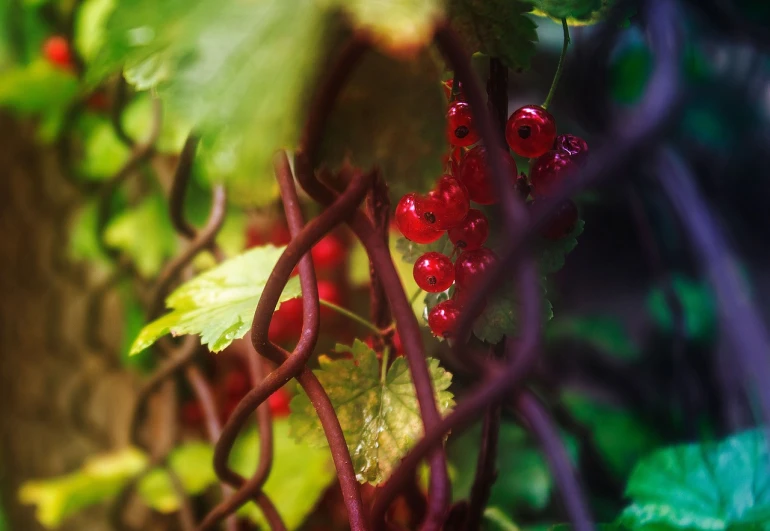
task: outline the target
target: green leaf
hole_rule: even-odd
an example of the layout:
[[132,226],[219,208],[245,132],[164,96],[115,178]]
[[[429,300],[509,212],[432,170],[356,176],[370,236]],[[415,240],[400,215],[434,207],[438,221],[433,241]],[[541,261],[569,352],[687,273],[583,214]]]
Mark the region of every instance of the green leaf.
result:
[[[336,472],[328,450],[315,448],[304,441],[297,442],[290,436],[289,419],[278,419],[273,422],[274,454],[272,471],[264,487],[264,492],[271,498],[288,529],[298,529],[319,502],[324,493],[336,478]],[[257,430],[249,430],[238,439],[231,455],[230,462],[234,469],[246,477],[251,477],[257,469],[259,443]],[[249,518],[260,526],[260,529],[270,529],[258,507],[251,502],[240,509],[239,514]]]
[[[322,159],[334,167],[339,167],[346,158],[359,168],[379,167],[388,183],[392,197],[397,198],[410,191],[428,189],[443,172],[441,159],[446,150],[447,142],[444,129],[446,104],[440,85],[441,70],[433,57],[426,52],[409,61],[401,61],[375,53],[367,55],[352,76],[350,82],[340,95],[323,138]],[[373,5],[378,2],[363,0]]]
[[36,517],[40,523],[47,527],[57,527],[65,518],[88,507],[110,499],[118,493],[126,481],[138,474],[146,466],[147,460],[145,455],[137,449],[130,448],[113,453],[98,455],[87,460],[79,470],[63,476],[39,481],[29,481],[23,484],[18,492],[21,503],[37,505]]
[[[717,321],[716,304],[713,293],[707,285],[690,278],[680,275],[674,275],[672,279],[673,289],[683,308],[686,334],[688,338],[707,344],[713,340],[717,329]],[[653,289],[647,299],[647,307],[652,317],[660,328],[670,333],[674,330],[673,318],[662,289]]]
[[104,119],[88,126],[83,143],[83,154],[79,164],[80,173],[87,179],[99,181],[109,179],[123,166],[130,154],[129,148],[118,139],[110,123]]
[[163,197],[158,194],[147,197],[141,204],[114,217],[106,227],[104,238],[107,244],[116,248],[123,252],[133,260],[140,275],[148,278],[158,274],[165,260],[170,257],[176,252],[177,244],[176,236],[170,221],[166,203]]
[[[539,510],[547,505],[553,486],[552,478],[546,461],[540,451],[536,442],[521,428],[513,423],[503,422],[500,427],[497,463],[498,475],[491,491],[488,506],[496,508],[504,514],[515,514],[522,509]],[[447,444],[447,453],[450,464],[455,468],[452,490],[454,500],[468,499],[475,476],[482,427],[477,423],[474,427],[459,435],[451,435]],[[569,447],[571,451],[574,455],[574,447]]]
[[544,275],[555,273],[564,267],[566,255],[574,249],[577,245],[577,238],[584,230],[585,223],[581,218],[570,235],[555,241],[540,238],[537,247],[540,257],[539,261],[541,273]]
[[125,65],[133,81],[145,80],[145,87],[154,86],[172,112],[202,134],[200,154],[213,176],[228,183],[233,199],[243,203],[264,199],[266,185],[273,183],[272,158],[276,149],[295,146],[303,123],[310,91],[317,85],[317,75],[328,52],[327,42],[333,27],[331,15],[314,0],[257,1],[253,0],[202,0],[192,3],[185,0],[123,0],[108,19],[105,42],[88,72],[88,80],[97,82]]
[[[406,360],[402,357],[396,358],[383,378],[376,353],[361,341],[356,340],[352,346],[337,345],[336,353],[350,354],[353,358],[332,360],[326,357],[319,358],[320,369],[314,372],[329,395],[341,424],[359,482],[379,484],[389,476],[395,465],[423,434],[421,418],[413,384]],[[328,444],[315,411],[306,394],[302,393],[295,396],[291,404],[292,413],[290,419],[294,439],[322,446]],[[447,412],[453,405],[453,395],[447,390],[451,382],[451,374],[442,369],[436,359],[427,359],[440,412]]]
[[561,395],[564,403],[578,421],[589,429],[598,447],[615,474],[619,477],[627,477],[633,466],[640,458],[659,446],[663,440],[653,427],[643,422],[628,411],[581,394],[566,392]]
[[519,531],[520,528],[512,521],[510,517],[497,507],[487,507],[484,511],[483,515],[486,522],[484,529],[487,531]]
[[429,44],[433,38],[434,28],[443,18],[443,0],[324,0],[327,4],[340,7],[349,15],[356,30],[371,34],[375,43],[382,49],[398,56],[413,53]]
[[[166,300],[167,307],[172,311],[144,327],[133,343],[130,354],[135,354],[150,346],[160,337],[170,332],[174,335],[191,334],[200,334],[202,343],[208,345],[213,352],[221,351],[235,339],[242,337],[250,328],[255,310],[270,273],[285,248],[268,245],[251,249],[190,280],[175,290]],[[287,284],[279,300],[283,301],[300,296],[301,292],[298,279],[294,276]]]
[[663,449],[644,459],[635,468],[627,485],[626,494],[634,503],[622,513],[621,522],[633,530],[652,524],[660,524],[677,529],[695,529],[724,530],[731,529],[762,530],[770,527],[770,466],[767,440],[764,429],[754,429],[728,438],[721,442],[684,445]]
[[109,266],[110,260],[103,251],[99,243],[97,236],[97,202],[93,200],[86,203],[80,207],[72,220],[69,235],[68,256],[75,261],[89,261],[97,264],[101,266]]
[[407,239],[403,237],[399,237],[395,243],[396,252],[401,255],[402,260],[410,264],[414,264],[420,256],[428,252],[438,252],[446,255],[451,256],[453,252],[453,246],[447,235],[443,234],[437,241],[427,244],[419,244]]
[[547,338],[552,341],[562,341],[566,340],[577,341],[590,345],[605,353],[627,360],[637,359],[640,354],[640,348],[630,336],[622,321],[611,316],[593,315],[571,316],[563,318],[555,319],[547,330]]
[[97,54],[105,39],[105,23],[108,16],[115,6],[115,0],[85,0],[78,7],[75,17],[74,40],[74,44],[80,55],[87,63]]
[[[168,465],[178,478],[185,493],[195,495],[202,493],[208,487],[216,482],[217,478],[212,465],[214,452],[211,445],[203,442],[190,442],[174,449],[169,456]],[[149,506],[162,513],[171,513],[177,511],[180,505],[179,499],[171,478],[166,470],[162,468],[156,468],[143,477],[138,485],[137,490],[143,501]]]
[[[475,321],[473,327],[473,333],[481,340],[493,344],[499,343],[505,336],[516,336],[519,330],[518,305],[517,296],[512,285],[506,285],[496,292],[487,302],[482,313]],[[548,322],[553,316],[552,306],[550,302],[545,296],[545,289],[543,289],[542,309],[544,322]]]
[[537,39],[536,24],[524,14],[531,10],[532,5],[520,0],[449,0],[449,9],[452,24],[464,39],[468,51],[472,53],[480,52],[493,57],[499,57],[510,69],[521,70],[529,68],[531,59],[535,53],[535,43]]

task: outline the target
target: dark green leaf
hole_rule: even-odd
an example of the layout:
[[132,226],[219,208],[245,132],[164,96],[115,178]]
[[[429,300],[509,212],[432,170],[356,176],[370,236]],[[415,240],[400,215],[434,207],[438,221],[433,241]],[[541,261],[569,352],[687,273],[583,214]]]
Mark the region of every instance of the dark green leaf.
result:
[[[256,307],[270,273],[285,248],[270,245],[255,248],[228,260],[190,280],[175,290],[166,300],[167,307],[173,311],[144,327],[133,343],[130,354],[135,354],[150,346],[160,337],[170,332],[174,335],[191,334],[200,334],[202,343],[208,345],[210,350],[217,352],[225,348],[234,340],[243,336],[250,328]],[[297,277],[293,277],[287,284],[279,300],[283,301],[302,295]]]
[[555,241],[548,240],[544,238],[540,238],[537,249],[540,254],[540,269],[542,274],[546,275],[554,273],[562,269],[565,263],[566,255],[574,249],[577,245],[577,237],[583,232],[585,224],[581,218],[578,222],[570,235]]
[[626,494],[634,503],[623,512],[621,522],[633,530],[652,524],[660,524],[677,529],[696,529],[725,530],[729,529],[764,530],[770,526],[770,465],[767,440],[764,429],[755,429],[728,438],[721,442],[684,445],[663,449],[644,459],[636,466],[628,482]]
[[660,445],[662,439],[653,427],[645,423],[624,409],[604,403],[584,395],[573,393],[563,393],[562,398],[564,403],[578,421],[589,429],[599,449],[617,477],[626,477],[635,463],[642,457]]
[[515,70],[528,69],[535,52],[535,43],[537,39],[536,24],[525,15],[533,6],[521,0],[449,0],[449,9],[452,25],[463,37],[470,53],[480,52],[493,57],[498,57],[510,68]]
[[378,54],[367,55],[340,96],[329,122],[322,147],[324,160],[337,168],[347,156],[352,164],[362,168],[379,167],[387,181],[393,198],[398,199],[406,192],[427,190],[442,174],[442,156],[448,148],[444,130],[446,103],[440,87],[440,68],[427,52],[412,60],[401,61]]
[[[505,336],[514,336],[518,334],[519,321],[517,296],[512,285],[508,284],[497,291],[488,301],[482,313],[475,321],[473,327],[473,333],[481,340],[493,344],[499,343]],[[546,297],[544,288],[542,301],[544,322],[548,322],[553,316],[552,305]]]
[[549,340],[562,341],[566,340],[577,341],[590,345],[606,353],[624,359],[637,359],[640,353],[639,347],[630,336],[622,321],[611,316],[587,316],[571,316],[555,319],[547,330]]
[[[395,359],[386,374],[382,374],[376,353],[361,341],[356,340],[352,346],[337,345],[336,352],[351,355],[351,359],[332,360],[324,356],[319,359],[320,369],[314,372],[329,395],[341,424],[359,482],[378,484],[387,478],[398,461],[417,441],[423,433],[421,418],[409,369],[405,359],[401,356]],[[300,393],[292,400],[290,420],[294,439],[322,446],[327,442],[316,413],[306,394]],[[447,412],[453,405],[452,394],[447,390],[451,382],[451,375],[440,367],[437,360],[427,359],[440,412]]]
[[[709,287],[685,276],[675,275],[672,279],[673,288],[681,304],[684,313],[685,329],[688,338],[697,341],[707,343],[713,340],[717,327],[717,319],[715,299]],[[651,315],[660,328],[669,332],[674,330],[673,318],[662,289],[655,289],[648,295],[647,306]]]

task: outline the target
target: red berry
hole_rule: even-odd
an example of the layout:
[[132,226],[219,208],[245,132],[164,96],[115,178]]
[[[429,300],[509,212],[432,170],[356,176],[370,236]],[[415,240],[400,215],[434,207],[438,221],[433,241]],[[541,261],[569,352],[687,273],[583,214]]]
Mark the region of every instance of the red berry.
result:
[[43,43],[43,54],[48,61],[54,65],[67,69],[71,68],[73,66],[70,48],[68,41],[63,36],[51,36]]
[[402,234],[408,239],[421,244],[430,243],[440,238],[442,233],[426,223],[416,211],[416,205],[417,195],[414,193],[408,193],[402,197],[397,206],[395,214],[395,219],[397,226]]
[[529,175],[533,194],[537,197],[548,196],[552,195],[557,191],[563,180],[576,170],[577,165],[573,158],[568,154],[564,152],[554,151],[550,151],[537,159],[531,167],[530,176]]
[[482,247],[488,238],[489,226],[487,218],[480,210],[474,209],[470,209],[467,215],[461,224],[449,230],[448,235],[450,240],[454,245],[462,250],[474,250]]
[[324,237],[312,248],[311,253],[315,267],[319,269],[332,269],[342,264],[345,259],[346,248],[340,239],[332,235],[328,235]]
[[[317,284],[319,299],[326,301],[339,306],[343,304],[341,292],[338,287],[334,282],[327,280],[320,280]],[[337,312],[327,307],[321,305],[321,315],[333,315]]]
[[197,401],[193,400],[183,404],[181,411],[182,423],[190,427],[195,427],[199,426],[203,419],[203,413],[202,409]]
[[460,101],[456,101],[450,105],[447,114],[447,136],[449,143],[455,146],[459,146],[466,147],[476,143],[479,139],[478,133],[473,124],[473,118],[470,107],[466,102]]
[[[495,193],[488,167],[486,150],[484,146],[477,146],[467,152],[459,170],[459,179],[465,187],[471,200],[477,203],[486,205],[496,203],[499,199]],[[518,177],[518,172],[515,161],[507,152],[503,152],[503,157],[509,170],[509,180],[514,186]]]
[[460,315],[460,310],[453,300],[449,299],[438,304],[431,309],[428,315],[428,323],[432,333],[435,337],[451,338],[455,331]]
[[583,139],[574,135],[567,134],[557,136],[553,146],[555,150],[569,154],[576,162],[584,162],[589,150],[587,142]]
[[472,289],[477,286],[481,278],[489,273],[497,260],[495,253],[488,248],[482,247],[480,249],[462,252],[455,263],[455,275],[456,287],[461,290]]
[[300,297],[284,301],[274,313],[269,327],[268,336],[271,342],[282,343],[297,338],[301,332],[303,313],[302,301]]
[[282,387],[269,396],[268,402],[273,416],[278,418],[288,416],[290,413],[290,404],[291,398],[288,392]]
[[573,201],[567,200],[560,204],[557,209],[544,223],[541,233],[544,237],[550,240],[558,240],[567,236],[572,233],[578,221],[578,209]]
[[508,144],[513,151],[521,156],[529,158],[539,157],[551,149],[556,137],[556,123],[553,116],[540,106],[530,105],[523,107],[512,113],[507,122],[505,134]]
[[[455,287],[452,298],[458,308],[463,309],[467,304],[473,292],[467,289],[461,289],[455,285]],[[477,316],[481,314],[484,310],[486,306],[486,299],[485,299],[477,312]]]
[[414,265],[413,274],[415,280],[419,287],[425,291],[432,293],[438,293],[446,290],[454,283],[454,266],[449,257],[437,252],[427,252],[418,258]]
[[467,214],[470,205],[467,192],[462,184],[452,176],[444,175],[439,179],[435,190],[429,192],[425,198],[418,197],[415,201],[415,210],[429,226],[442,230],[447,230],[461,223]]

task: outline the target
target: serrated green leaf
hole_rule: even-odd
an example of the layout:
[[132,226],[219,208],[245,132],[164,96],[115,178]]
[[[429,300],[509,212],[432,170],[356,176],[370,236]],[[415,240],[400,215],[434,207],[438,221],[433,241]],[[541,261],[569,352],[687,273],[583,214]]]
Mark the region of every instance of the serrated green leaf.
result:
[[[379,484],[387,478],[400,458],[414,445],[423,433],[422,424],[413,383],[406,360],[402,357],[395,358],[383,380],[377,354],[361,341],[356,340],[352,346],[337,345],[336,352],[350,354],[353,358],[332,360],[326,357],[319,359],[320,369],[314,372],[328,394],[337,414],[350,451],[354,468],[361,483]],[[327,442],[315,411],[306,394],[300,393],[292,399],[290,420],[292,433],[296,440],[324,446]],[[440,367],[436,359],[427,359],[440,412],[445,413],[453,406],[453,395],[448,391],[452,375]]]
[[153,84],[171,111],[202,134],[199,158],[206,158],[202,165],[211,167],[210,174],[225,181],[231,189],[231,199],[245,203],[262,200],[267,186],[273,183],[272,156],[277,149],[295,146],[303,123],[309,94],[317,83],[317,76],[328,48],[327,41],[334,26],[330,14],[314,0],[286,0],[269,2],[254,0],[202,0],[192,3],[185,0],[123,0],[108,19],[105,43],[89,70],[88,79],[95,83],[125,65],[133,81],[140,79]]
[[399,237],[396,241],[395,246],[396,252],[401,255],[402,260],[410,264],[414,264],[420,256],[428,252],[438,252],[446,255],[451,256],[453,252],[453,246],[446,233],[436,241],[428,244],[419,244],[407,239],[403,237]]
[[175,254],[178,244],[169,216],[166,202],[161,195],[153,195],[146,198],[141,204],[122,213],[113,218],[105,229],[104,239],[107,244],[118,249],[131,258],[140,274],[145,277],[152,277],[159,272],[165,260]]
[[611,316],[593,315],[571,316],[554,320],[547,331],[548,338],[555,341],[572,340],[591,345],[603,352],[627,360],[637,359],[640,354],[640,348],[630,336],[622,321]]
[[678,529],[725,530],[729,529],[764,530],[770,526],[770,457],[768,453],[768,442],[764,429],[760,428],[735,435],[717,443],[690,444],[663,449],[644,459],[636,466],[627,485],[626,494],[634,503],[623,512],[620,522],[635,531],[645,525],[660,524]]
[[67,517],[88,507],[110,499],[118,493],[126,481],[138,474],[146,466],[147,458],[140,450],[129,448],[117,452],[95,456],[87,460],[80,469],[69,474],[45,480],[29,481],[23,484],[19,491],[19,501],[24,504],[33,504],[37,506],[36,513],[37,520],[46,527],[56,527]]
[[339,97],[325,133],[322,146],[322,159],[336,168],[347,158],[354,165],[362,168],[379,167],[388,183],[392,198],[400,198],[404,193],[429,188],[442,174],[441,158],[446,150],[445,122],[446,102],[440,87],[440,68],[430,54],[426,52],[409,61],[401,61],[375,53],[366,56]]
[[[316,448],[304,441],[295,441],[290,434],[289,419],[276,419],[273,424],[274,452],[272,471],[264,487],[265,493],[270,496],[288,529],[299,529],[304,521],[317,505],[324,493],[337,476],[328,450]],[[248,430],[237,442],[231,454],[230,465],[245,477],[251,477],[257,469],[259,441],[257,430]],[[260,529],[269,529],[270,527],[255,504],[251,502],[239,509],[238,514],[248,518],[259,525]]]
[[469,53],[480,52],[493,57],[498,57],[510,68],[516,70],[528,69],[535,52],[535,43],[538,39],[536,29],[536,24],[524,14],[531,10],[532,5],[520,0],[448,0],[452,26],[462,35]]
[[384,50],[397,56],[411,54],[431,43],[435,25],[443,19],[443,0],[324,0],[326,4],[343,9],[349,16],[355,29],[372,35],[374,43]]
[[[220,351],[229,345],[232,341],[241,337],[250,329],[255,310],[270,273],[286,247],[268,245],[251,249],[199,275],[176,289],[166,300],[166,305],[172,311],[144,327],[133,343],[130,354],[135,354],[150,346],[159,338],[168,333],[175,335],[192,334],[201,334],[201,342],[214,352]],[[286,286],[279,300],[281,302],[301,295],[301,289],[297,277],[292,277]]]
[[[494,294],[487,302],[482,313],[475,321],[473,327],[473,334],[482,341],[493,344],[499,343],[506,336],[514,336],[518,334],[519,330],[518,305],[516,293],[512,286],[505,286]],[[543,289],[542,309],[544,322],[548,322],[553,316],[552,306],[550,302],[545,296],[545,290]]]
[[574,249],[577,245],[577,238],[584,230],[585,223],[581,218],[570,235],[555,241],[548,240],[541,237],[536,247],[540,257],[539,261],[541,274],[545,275],[555,273],[564,267],[566,255]]

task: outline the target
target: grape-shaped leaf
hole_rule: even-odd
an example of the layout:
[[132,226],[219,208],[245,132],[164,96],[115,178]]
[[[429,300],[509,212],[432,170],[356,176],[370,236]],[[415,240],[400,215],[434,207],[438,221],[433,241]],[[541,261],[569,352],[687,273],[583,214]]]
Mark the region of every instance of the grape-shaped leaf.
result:
[[[146,325],[133,343],[130,354],[135,354],[150,346],[160,337],[170,332],[174,335],[191,334],[200,334],[202,343],[208,345],[211,351],[218,352],[226,347],[235,339],[242,337],[250,328],[255,310],[270,273],[285,248],[268,245],[255,248],[226,261],[185,283],[174,291],[166,300],[167,307],[173,311]],[[302,295],[298,279],[294,276],[287,284],[280,298],[280,302]]]
[[528,69],[535,52],[535,43],[537,39],[536,24],[524,14],[532,9],[532,5],[520,0],[449,0],[449,9],[452,25],[463,37],[470,53],[481,52],[487,55],[500,58],[509,68],[517,70]]
[[[387,478],[399,460],[417,441],[423,433],[422,422],[411,376],[406,359],[397,357],[387,371],[381,369],[376,353],[361,341],[356,340],[352,346],[337,345],[336,352],[352,357],[332,360],[327,357],[320,357],[320,370],[314,371],[332,401],[346,439],[358,480],[363,483],[379,484]],[[297,440],[322,446],[327,444],[320,422],[307,395],[301,392],[292,400],[290,421],[293,435]],[[453,405],[453,395],[447,390],[451,383],[451,374],[442,369],[436,359],[427,359],[439,409],[443,414]]]
[[730,437],[721,442],[684,445],[663,449],[640,461],[631,475],[625,493],[634,503],[622,513],[621,522],[634,531],[648,525],[663,525],[676,529],[701,529],[716,530],[739,529],[763,530],[770,528],[770,457],[765,429],[755,429]]
[[120,2],[107,20],[104,42],[88,73],[88,78],[94,83],[124,66],[131,72],[131,79],[143,88],[155,87],[168,106],[183,122],[193,124],[202,136],[201,151],[216,178],[225,178],[233,190],[232,199],[244,202],[264,199],[265,184],[273,181],[271,159],[276,149],[295,146],[304,118],[309,94],[318,82],[317,75],[328,50],[331,14],[315,0],[202,0],[192,3],[185,0],[125,0]]
[[178,247],[175,233],[172,227],[165,200],[159,195],[153,195],[146,198],[139,206],[127,210],[116,216],[110,221],[105,230],[104,239],[107,244],[122,251],[133,260],[139,273],[146,277],[151,277],[157,274],[162,266],[165,259],[173,255]]
[[118,452],[94,456],[88,459],[80,469],[66,475],[44,480],[26,482],[20,487],[19,496],[21,503],[37,505],[36,519],[46,527],[57,527],[65,518],[90,506],[104,501],[116,495],[127,481],[143,470],[147,462],[146,456],[140,450],[129,448]]
[[324,0],[331,5],[336,5],[343,9],[350,17],[354,26],[359,30],[371,34],[375,43],[382,49],[398,56],[413,53],[431,42],[435,25],[443,18],[443,0]]

